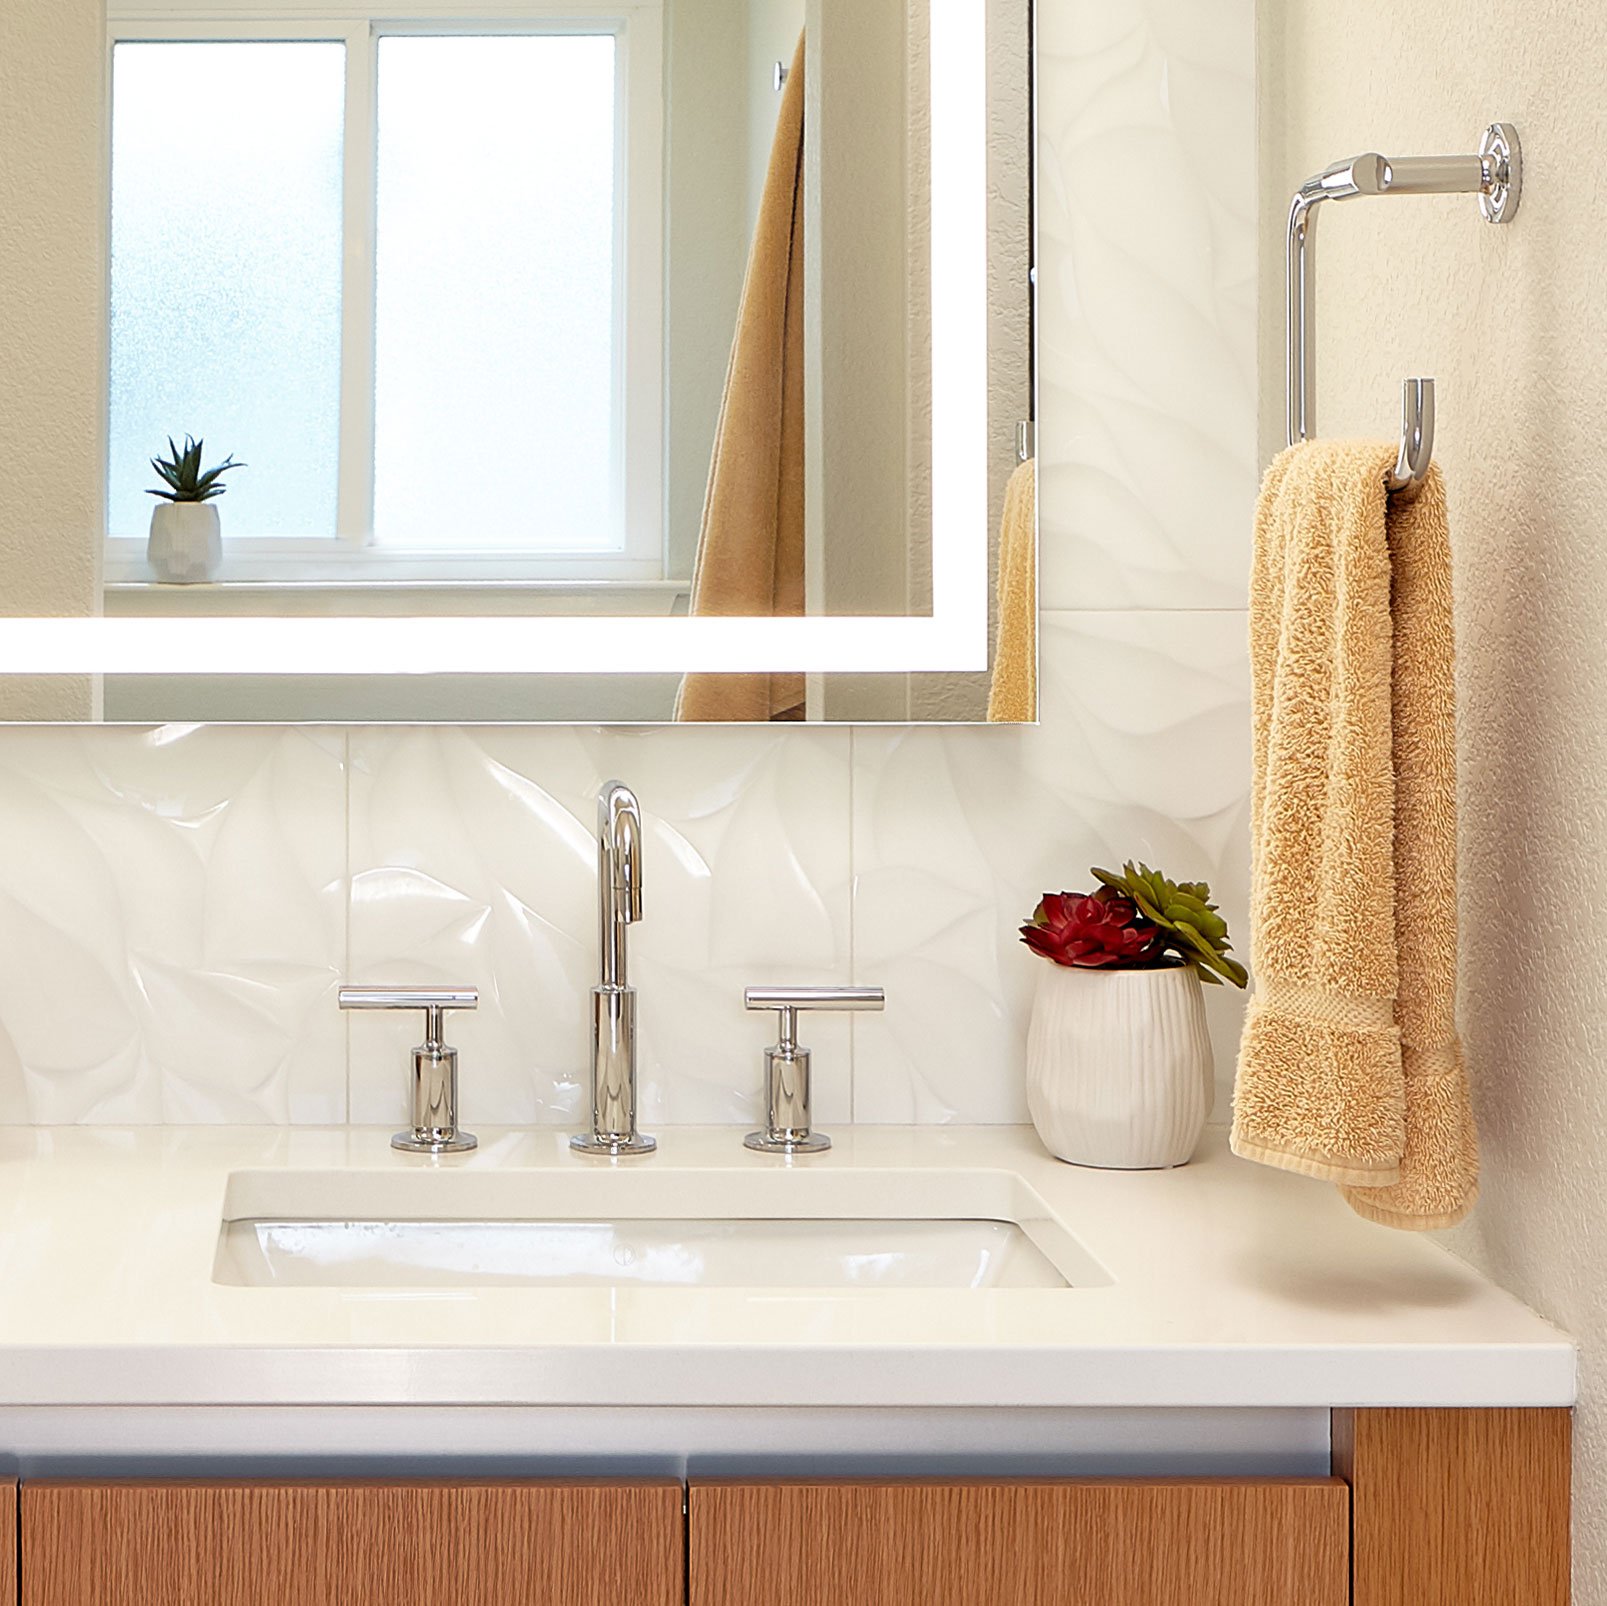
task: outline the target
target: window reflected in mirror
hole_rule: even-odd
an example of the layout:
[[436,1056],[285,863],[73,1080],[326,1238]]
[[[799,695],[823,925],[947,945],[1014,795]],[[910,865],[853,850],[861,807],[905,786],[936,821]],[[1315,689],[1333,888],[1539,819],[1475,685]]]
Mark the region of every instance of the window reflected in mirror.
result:
[[336,534],[341,435],[343,204],[342,191],[345,47],[333,42],[176,42],[120,43],[113,54],[108,531],[142,541],[151,518],[151,457],[190,430],[253,466],[230,491],[229,530],[234,541]]
[[[629,473],[619,367],[630,290],[624,254],[626,208],[616,202],[617,42],[611,35],[535,34],[515,37],[381,37],[377,49],[377,200],[374,363],[374,422],[372,546],[378,550],[498,550],[535,555],[622,554],[627,545],[622,490]],[[634,467],[656,479],[657,453]]]

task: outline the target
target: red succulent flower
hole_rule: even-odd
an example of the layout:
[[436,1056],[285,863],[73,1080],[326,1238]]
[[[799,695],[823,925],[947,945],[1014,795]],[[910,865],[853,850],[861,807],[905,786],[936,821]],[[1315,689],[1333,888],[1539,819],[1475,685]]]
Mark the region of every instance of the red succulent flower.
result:
[[1162,931],[1139,912],[1134,902],[1103,886],[1091,895],[1064,893],[1044,895],[1029,924],[1020,928],[1023,941],[1032,951],[1062,966],[1073,968],[1135,967],[1155,961],[1162,952]]

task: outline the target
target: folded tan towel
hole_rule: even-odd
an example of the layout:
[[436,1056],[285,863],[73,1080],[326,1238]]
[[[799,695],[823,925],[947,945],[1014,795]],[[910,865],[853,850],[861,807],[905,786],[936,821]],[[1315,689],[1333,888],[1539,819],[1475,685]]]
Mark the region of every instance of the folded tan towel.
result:
[[[783,96],[739,313],[706,496],[690,605],[691,616],[796,616],[804,614],[804,439],[804,181],[805,43],[800,39]],[[674,715],[681,721],[748,721],[801,720],[805,711],[805,682],[802,673],[696,674],[683,678]]]
[[1291,448],[1271,465],[1259,501],[1250,600],[1253,724],[1251,961],[1256,983],[1241,1044],[1231,1142],[1240,1156],[1340,1183],[1357,1212],[1394,1227],[1446,1227],[1466,1215],[1477,1193],[1477,1144],[1454,1018],[1456,970],[1456,854],[1454,642],[1449,539],[1443,485],[1436,469],[1416,501],[1388,498],[1384,481],[1397,456],[1393,446],[1322,441]]
[[987,718],[991,722],[1033,722],[1037,717],[1037,599],[1036,464],[1029,460],[1018,467],[1009,481],[1001,523],[998,562],[998,613],[995,653]]

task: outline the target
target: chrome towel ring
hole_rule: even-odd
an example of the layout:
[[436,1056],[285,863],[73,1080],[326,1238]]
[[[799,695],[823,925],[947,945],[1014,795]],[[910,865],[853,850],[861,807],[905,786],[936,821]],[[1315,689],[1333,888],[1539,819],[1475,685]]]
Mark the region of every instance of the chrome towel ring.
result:
[[[1521,146],[1514,125],[1496,122],[1486,129],[1477,155],[1397,158],[1368,153],[1335,165],[1307,180],[1295,194],[1289,212],[1286,264],[1287,359],[1286,432],[1289,446],[1311,438],[1315,432],[1314,319],[1314,228],[1320,202],[1390,195],[1478,194],[1481,214],[1489,223],[1510,223],[1518,210],[1522,188]],[[1420,489],[1432,463],[1435,423],[1435,392],[1432,378],[1411,378],[1403,384],[1401,449],[1395,470],[1387,481],[1390,491],[1409,498]]]

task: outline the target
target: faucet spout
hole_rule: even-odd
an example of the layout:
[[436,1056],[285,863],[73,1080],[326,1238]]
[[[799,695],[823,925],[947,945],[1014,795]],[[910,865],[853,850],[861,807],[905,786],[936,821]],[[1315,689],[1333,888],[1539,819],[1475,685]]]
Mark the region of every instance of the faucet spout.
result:
[[642,919],[642,878],[641,855],[642,830],[639,806],[633,793],[618,783],[613,783],[601,806],[609,816],[614,894],[619,901],[619,918],[625,923],[635,923]]
[[598,854],[600,981],[603,987],[624,987],[628,985],[628,948],[625,927],[640,921],[643,913],[641,855],[642,832],[639,804],[633,792],[621,782],[611,781],[600,791],[598,809]]
[[653,1152],[656,1141],[639,1133],[636,1126],[637,1066],[636,994],[628,980],[628,927],[642,919],[642,820],[635,794],[620,781],[610,781],[600,790],[598,804],[599,984],[592,989],[592,1129],[571,1139],[571,1146],[582,1153],[615,1157]]

